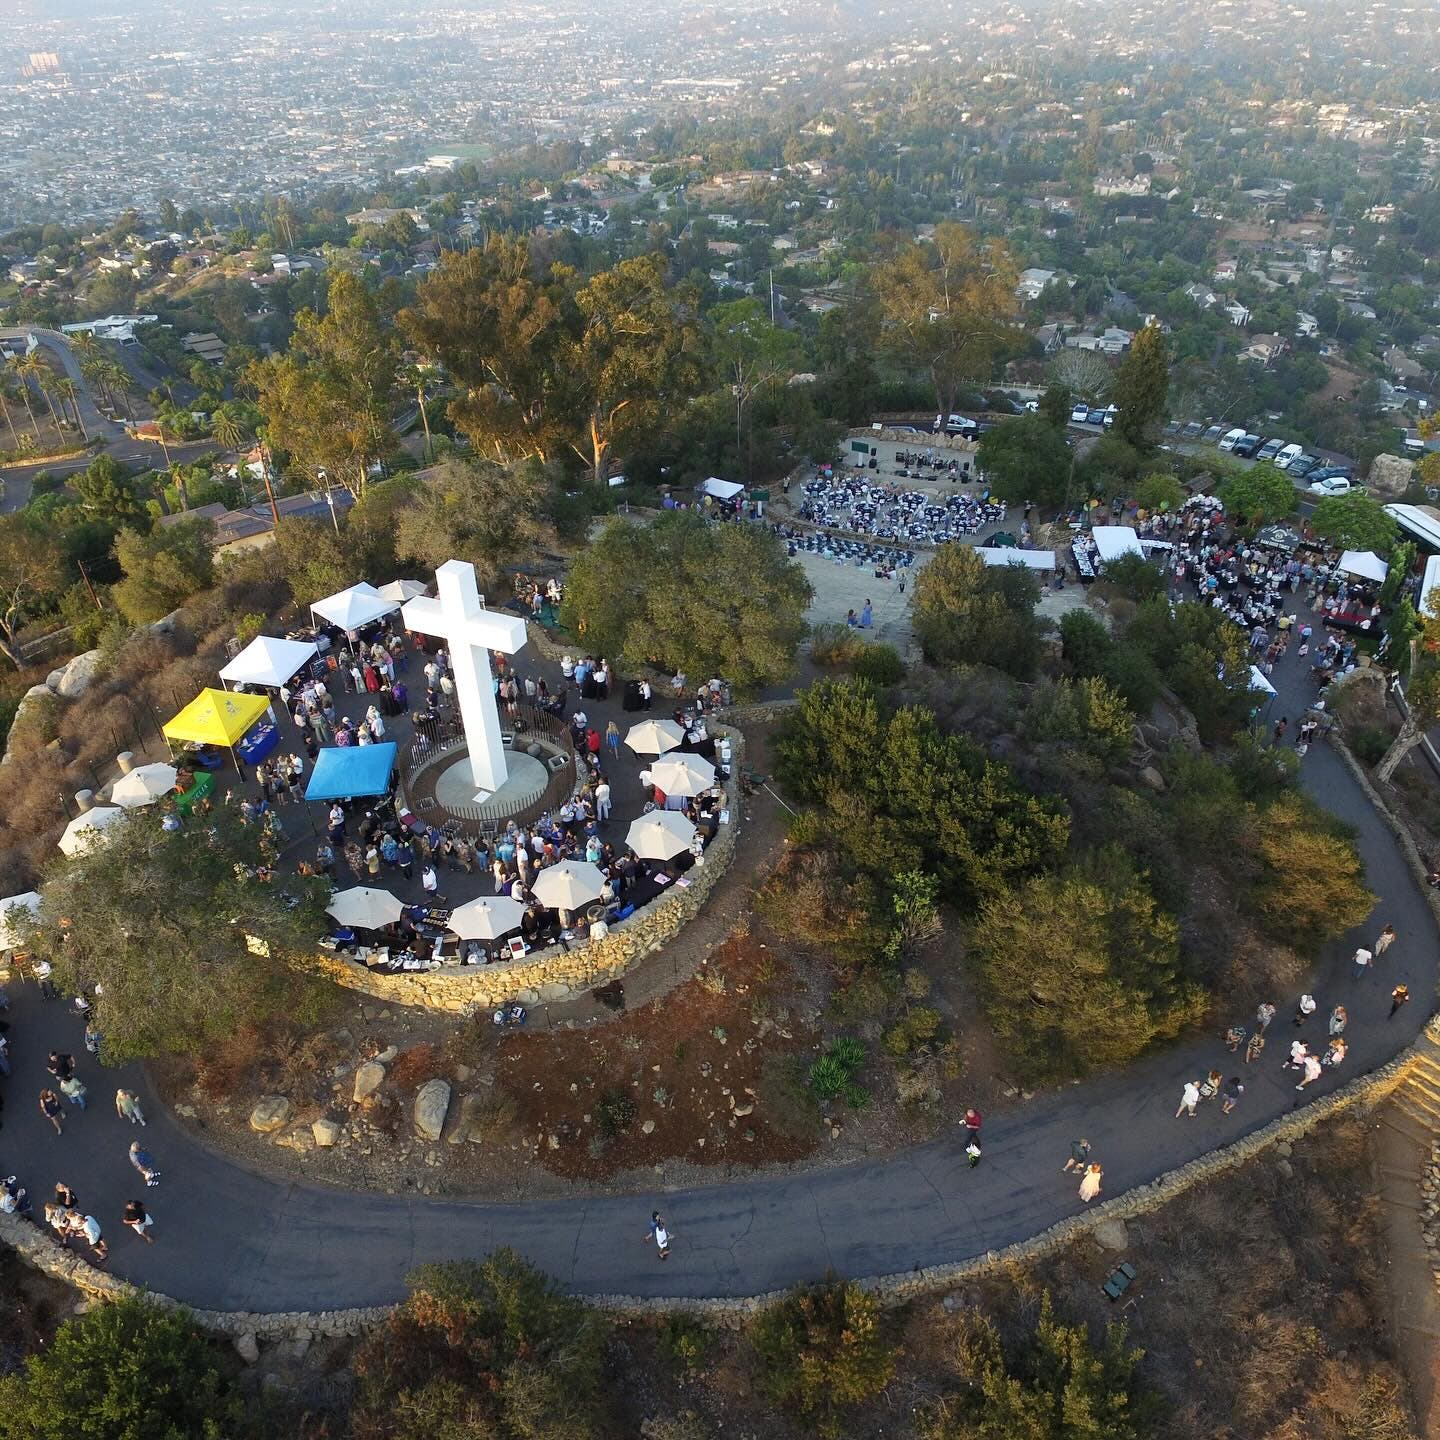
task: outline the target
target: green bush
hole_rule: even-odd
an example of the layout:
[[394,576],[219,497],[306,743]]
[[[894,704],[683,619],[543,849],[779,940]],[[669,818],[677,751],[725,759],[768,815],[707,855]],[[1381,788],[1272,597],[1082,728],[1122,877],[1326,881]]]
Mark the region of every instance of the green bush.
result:
[[824,668],[845,668],[851,665],[866,644],[853,627],[840,623],[828,622],[812,628],[810,639],[810,655],[813,663]]
[[842,1098],[853,1108],[861,1108],[868,1103],[868,1093],[856,1078],[865,1061],[866,1053],[864,1045],[853,1037],[841,1037],[832,1043],[824,1054],[811,1065],[808,1078],[811,1089],[819,1097],[826,1100]]
[[1347,731],[1345,737],[1346,742],[1350,749],[1361,762],[1368,766],[1375,766],[1391,746],[1391,737],[1383,728],[1376,726],[1364,726],[1351,731]]
[[942,1021],[939,1011],[927,1006],[917,1006],[910,1009],[885,1031],[882,1038],[882,1046],[890,1055],[900,1058],[927,1050],[941,1037]]
[[892,645],[881,643],[870,643],[863,646],[855,657],[852,665],[853,673],[858,677],[880,688],[896,684],[904,677],[906,667],[900,653]]
[[658,1335],[659,1347],[676,1365],[688,1370],[695,1370],[712,1343],[711,1331],[702,1323],[687,1315],[670,1315],[662,1322]]
[[1105,583],[1113,587],[1121,594],[1137,602],[1152,599],[1165,593],[1168,587],[1167,578],[1149,560],[1140,555],[1128,554],[1106,564],[1102,573]]
[[750,1341],[759,1365],[761,1386],[776,1403],[795,1409],[815,1423],[822,1437],[836,1437],[844,1433],[844,1412],[881,1392],[895,1374],[896,1349],[884,1338],[878,1301],[851,1282],[832,1280],[816,1287],[799,1289],[762,1313],[751,1330]]
[[601,1098],[596,1106],[597,1128],[606,1139],[614,1139],[627,1130],[634,1120],[638,1109],[634,1101],[625,1091],[611,1087]]
[[136,1296],[97,1305],[83,1316],[62,1323],[51,1346],[28,1357],[23,1370],[0,1379],[0,1433],[30,1440],[224,1440],[261,1431],[252,1406],[217,1366],[215,1350],[199,1334],[185,1310],[163,1310]]

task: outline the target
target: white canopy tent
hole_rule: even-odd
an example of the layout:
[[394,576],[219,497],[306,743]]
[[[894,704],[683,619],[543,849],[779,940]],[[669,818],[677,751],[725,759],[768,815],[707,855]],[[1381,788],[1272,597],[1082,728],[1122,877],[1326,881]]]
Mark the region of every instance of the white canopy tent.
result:
[[428,586],[421,582],[410,579],[399,579],[379,587],[378,594],[384,599],[397,601],[402,603],[411,599],[429,595]]
[[625,842],[637,857],[661,860],[668,860],[690,848],[697,827],[687,818],[678,812],[656,810],[641,816],[630,824]]
[[596,865],[584,861],[564,860],[540,870],[531,886],[532,894],[541,905],[551,909],[573,911],[585,904],[599,898],[605,883],[605,877]]
[[504,895],[477,898],[462,905],[452,911],[447,928],[461,939],[496,939],[519,926],[526,907],[520,902]]
[[1136,531],[1132,527],[1122,526],[1095,526],[1091,533],[1096,545],[1099,558],[1102,564],[1116,560],[1125,555],[1144,556]]
[[77,856],[105,838],[105,831],[127,813],[120,806],[97,806],[87,811],[68,824],[58,843],[60,849],[68,856]]
[[1440,556],[1432,555],[1427,559],[1421,585],[1417,607],[1417,612],[1423,619],[1431,614],[1430,605],[1434,604],[1436,613],[1440,613],[1440,594],[1435,593],[1440,585]]
[[284,685],[319,653],[315,642],[304,642],[259,635],[218,673],[228,689],[231,683],[278,687]]
[[1377,583],[1383,582],[1387,574],[1387,567],[1384,561],[1372,552],[1357,552],[1348,550],[1343,552],[1337,564],[1337,570],[1353,577]]
[[708,477],[699,488],[702,494],[721,500],[728,500],[732,499],[743,491],[744,485],[740,483],[728,481],[715,477]]
[[354,928],[379,929],[399,920],[403,911],[402,902],[390,892],[375,887],[357,886],[334,895],[325,911],[341,925]]
[[401,602],[383,597],[378,590],[367,582],[360,582],[347,589],[315,602],[310,606],[312,618],[316,615],[347,631],[357,629],[399,609]]
[[995,567],[1006,565],[1019,565],[1032,570],[1043,571],[1053,571],[1056,567],[1055,551],[1045,550],[1023,550],[1012,547],[982,546],[976,548],[985,565]]
[[1250,682],[1249,687],[1251,691],[1262,692],[1272,697],[1278,693],[1275,688],[1261,670],[1253,664],[1250,668]]
[[177,781],[178,772],[175,766],[162,762],[155,762],[138,767],[117,779],[111,787],[110,798],[113,804],[126,808],[142,808],[155,803],[163,796],[173,791]]
[[39,911],[41,900],[40,892],[30,891],[0,900],[0,950],[14,949],[22,943],[23,937],[16,928],[15,921],[22,920],[25,915],[33,917]]
[[666,755],[653,763],[650,770],[654,785],[667,795],[680,796],[698,795],[715,783],[715,766],[701,756],[688,753]]

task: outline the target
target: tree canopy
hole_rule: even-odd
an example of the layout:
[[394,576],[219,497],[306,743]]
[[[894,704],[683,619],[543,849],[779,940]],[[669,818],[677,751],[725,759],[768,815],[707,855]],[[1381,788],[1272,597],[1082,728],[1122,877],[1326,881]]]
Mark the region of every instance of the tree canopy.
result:
[[129,527],[120,530],[115,543],[116,556],[125,575],[114,587],[113,594],[121,613],[133,624],[151,623],[174,611],[189,597],[214,582],[213,523],[206,518],[190,516],[168,527],[158,527],[146,535]]
[[1256,528],[1285,518],[1298,508],[1298,497],[1293,483],[1285,473],[1267,462],[1244,469],[1233,470],[1222,478],[1216,489],[1228,513]]
[[62,591],[66,584],[64,555],[59,545],[20,513],[0,517],[0,649],[19,670],[25,664],[19,648],[19,631],[41,601]]
[[1041,592],[1031,572],[1020,566],[987,567],[973,547],[949,542],[939,548],[915,580],[912,607],[914,629],[928,660],[943,665],[985,664],[1025,680],[1033,674],[1039,662],[1042,622],[1034,611]]
[[1133,446],[1144,447],[1149,443],[1152,427],[1164,416],[1169,386],[1169,368],[1168,351],[1163,331],[1153,322],[1137,332],[1117,371],[1111,397],[1118,410],[1114,428]]
[[954,411],[957,393],[966,381],[988,381],[994,358],[1013,338],[1009,323],[1015,312],[1016,267],[1002,241],[980,241],[973,230],[952,220],[938,223],[930,242],[915,241],[873,266],[868,276],[869,289],[879,313],[881,346],[899,365],[927,376],[941,415]]
[[554,531],[549,519],[549,502],[556,482],[537,458],[506,467],[490,462],[447,459],[427,473],[418,483],[410,503],[396,513],[395,545],[398,558],[413,561],[429,572],[452,558],[471,561],[484,584],[497,580],[508,563],[527,558],[553,539]]
[[1309,528],[1317,535],[1342,549],[1374,552],[1383,556],[1389,549],[1399,532],[1397,523],[1380,502],[1361,492],[1353,491],[1347,494],[1327,497],[1319,501],[1310,519]]
[[708,523],[694,512],[670,512],[647,525],[615,520],[576,558],[566,585],[561,619],[587,651],[619,658],[632,667],[645,664],[683,672],[697,680],[717,675],[727,678],[744,694],[778,682],[792,673],[812,590],[801,568],[788,558],[779,540],[766,529],[749,525]]
[[165,1053],[194,1053],[247,1023],[262,1023],[284,1015],[311,1014],[328,988],[308,973],[316,936],[323,933],[326,886],[320,881],[290,880],[284,893],[253,875],[262,860],[260,833],[229,808],[217,805],[211,816],[187,821],[185,830],[166,832],[150,812],[138,812],[109,826],[103,839],[75,857],[57,856],[45,870],[42,906],[30,948],[50,959],[69,992],[95,994],[95,1021],[105,1035],[107,1055],[115,1061]]
[[255,1433],[254,1407],[217,1365],[214,1348],[198,1333],[187,1311],[164,1309],[135,1295],[109,1301],[61,1324],[52,1344],[29,1355],[23,1369],[0,1380],[0,1431],[25,1440],[226,1440]]
[[1065,501],[1075,459],[1062,430],[1047,415],[1028,415],[1002,422],[981,436],[976,460],[998,499],[1020,504],[1032,501],[1043,508],[1059,508]]

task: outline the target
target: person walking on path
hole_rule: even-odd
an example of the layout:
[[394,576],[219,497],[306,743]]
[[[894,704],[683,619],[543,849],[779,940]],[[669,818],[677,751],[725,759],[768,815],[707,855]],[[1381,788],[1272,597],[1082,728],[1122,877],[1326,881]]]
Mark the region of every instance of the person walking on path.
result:
[[57,1135],[63,1134],[62,1108],[60,1097],[56,1092],[48,1088],[43,1088],[39,1095],[39,1108],[42,1114],[47,1118],[54,1128]]
[[1219,1093],[1223,1080],[1222,1072],[1212,1069],[1208,1074],[1206,1079],[1200,1084],[1199,1090],[1201,1100],[1206,1101],[1214,1098]]
[[1272,1003],[1264,1002],[1258,1008],[1256,1014],[1256,1023],[1259,1033],[1263,1035],[1276,1014],[1276,1008]]
[[1282,1068],[1299,1070],[1303,1069],[1305,1057],[1308,1053],[1308,1048],[1305,1043],[1297,1039],[1291,1043],[1289,1060],[1283,1063]]
[[1091,1163],[1085,1170],[1079,1190],[1079,1197],[1088,1204],[1101,1193],[1103,1174],[1102,1166],[1098,1163]]
[[1265,1046],[1265,1036],[1258,1032],[1251,1036],[1246,1046],[1244,1057],[1247,1064],[1254,1063],[1261,1055]]
[[160,1178],[160,1172],[153,1156],[141,1146],[140,1142],[136,1141],[129,1146],[129,1156],[130,1162],[144,1178],[147,1186],[152,1188],[158,1185]]
[[1315,999],[1308,993],[1302,995],[1299,1000],[1293,1023],[1298,1027],[1304,1024],[1307,1019],[1312,1015],[1317,1007]]
[[82,1111],[86,1109],[86,1102],[87,1088],[75,1074],[60,1082],[60,1092],[71,1104]]
[[1083,1173],[1092,1147],[1089,1141],[1083,1137],[1071,1142],[1070,1155],[1062,1169],[1062,1173],[1076,1172]]
[[1391,993],[1391,1007],[1387,1019],[1392,1018],[1410,999],[1410,994],[1407,986],[1403,983],[1395,985]]
[[1372,951],[1362,945],[1354,953],[1352,958],[1354,966],[1354,980],[1359,981],[1363,979],[1367,970],[1371,965],[1374,957]]
[[1183,1112],[1193,1119],[1196,1113],[1196,1107],[1201,1097],[1199,1085],[1192,1080],[1185,1083],[1180,1104],[1176,1111],[1175,1118],[1179,1118]]
[[608,722],[605,733],[605,743],[614,759],[618,760],[621,742],[621,734],[617,724],[613,719]]
[[108,1243],[104,1240],[99,1222],[91,1215],[76,1216],[72,1218],[70,1224],[71,1233],[84,1239],[90,1246],[97,1264],[102,1264],[108,1256]]
[[1320,1060],[1317,1056],[1307,1053],[1303,1060],[1304,1078],[1294,1089],[1301,1091],[1320,1077],[1322,1073],[1322,1065]]
[[1222,1093],[1222,1114],[1228,1115],[1235,1109],[1243,1095],[1245,1087],[1239,1076],[1232,1076],[1224,1085]]
[[144,1128],[146,1122],[137,1096],[128,1089],[118,1088],[115,1095],[115,1105],[118,1116]]
[[966,1132],[967,1147],[970,1143],[978,1140],[983,1122],[980,1112],[972,1106],[966,1109],[962,1124]]
[[1343,1062],[1347,1053],[1347,1047],[1342,1037],[1337,1036],[1330,1040],[1326,1051],[1321,1058],[1321,1065],[1327,1068],[1333,1068]]
[[1342,1035],[1348,1022],[1348,1013],[1343,1005],[1336,1005],[1332,1010],[1328,1022],[1328,1032],[1331,1037]]
[[1386,925],[1377,937],[1372,947],[1375,959],[1382,956],[1390,947],[1398,936],[1393,925]]
[[968,1158],[968,1168],[974,1169],[979,1163],[982,1156],[982,1152],[978,1137],[978,1132],[974,1132],[966,1143],[965,1152]]
[[123,1217],[124,1224],[148,1244],[154,1244],[154,1238],[148,1232],[153,1224],[153,1218],[140,1200],[130,1200],[125,1205]]
[[58,1083],[75,1074],[75,1064],[74,1057],[69,1054],[52,1050],[49,1054],[46,1068]]
[[668,1230],[659,1211],[653,1212],[646,1238],[652,1238],[656,1245],[659,1258],[662,1262],[668,1259],[670,1238]]

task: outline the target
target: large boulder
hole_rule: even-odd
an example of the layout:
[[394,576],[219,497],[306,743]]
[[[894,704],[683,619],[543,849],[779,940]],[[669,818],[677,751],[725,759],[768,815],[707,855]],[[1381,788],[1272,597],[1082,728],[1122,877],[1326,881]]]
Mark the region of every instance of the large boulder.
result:
[[53,688],[63,698],[73,700],[84,694],[95,680],[100,666],[101,652],[98,648],[76,655],[66,666],[59,681]]
[[375,1093],[386,1078],[386,1067],[376,1060],[370,1060],[361,1065],[356,1071],[353,1090],[353,1098],[356,1103],[362,1102]]
[[1396,499],[1403,494],[1412,482],[1415,463],[1410,459],[1387,454],[1380,454],[1372,462],[1368,477],[1368,486],[1373,497],[1383,501]]
[[416,1096],[413,1110],[415,1129],[420,1136],[431,1141],[437,1141],[441,1138],[451,1098],[451,1087],[447,1081],[436,1077],[422,1086]]
[[282,1129],[289,1121],[293,1112],[293,1108],[288,1098],[282,1095],[268,1095],[261,1097],[254,1107],[249,1118],[249,1123],[252,1130],[262,1134],[270,1134]]
[[342,1133],[342,1126],[337,1122],[326,1117],[312,1122],[312,1133],[315,1145],[319,1148],[333,1148],[338,1142]]

